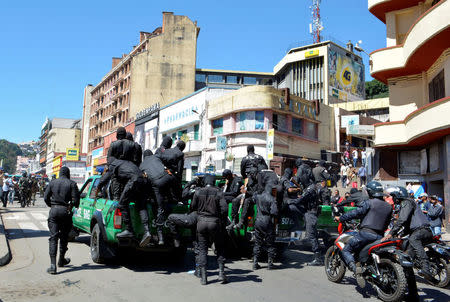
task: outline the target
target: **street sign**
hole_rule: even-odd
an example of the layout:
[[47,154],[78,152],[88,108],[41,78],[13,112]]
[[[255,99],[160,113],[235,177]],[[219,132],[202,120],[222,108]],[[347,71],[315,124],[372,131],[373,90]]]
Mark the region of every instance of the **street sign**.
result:
[[274,154],[274,129],[269,129],[267,132],[266,148],[267,152],[267,159],[269,160],[273,160]]
[[77,148],[67,148],[66,153],[66,160],[69,161],[78,161],[79,159],[79,149]]

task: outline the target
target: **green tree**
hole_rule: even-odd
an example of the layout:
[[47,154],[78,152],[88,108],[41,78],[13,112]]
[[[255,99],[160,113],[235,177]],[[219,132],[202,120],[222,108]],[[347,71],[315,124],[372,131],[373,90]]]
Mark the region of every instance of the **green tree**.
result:
[[388,86],[381,82],[375,79],[371,80],[373,81],[365,82],[366,99],[373,99],[387,97],[389,96],[389,91]]
[[3,169],[8,173],[13,173],[15,172],[17,157],[22,155],[22,151],[18,145],[16,144],[3,139],[1,139],[0,142],[0,163],[3,159]]

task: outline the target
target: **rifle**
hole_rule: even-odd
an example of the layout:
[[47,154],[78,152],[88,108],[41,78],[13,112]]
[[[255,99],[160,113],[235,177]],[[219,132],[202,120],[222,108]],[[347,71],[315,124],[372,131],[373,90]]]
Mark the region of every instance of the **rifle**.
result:
[[238,213],[241,211],[245,198],[246,193],[249,179],[247,178],[249,177],[247,177],[244,182],[244,186],[245,192],[244,192],[242,197],[240,201],[240,205],[239,208]]

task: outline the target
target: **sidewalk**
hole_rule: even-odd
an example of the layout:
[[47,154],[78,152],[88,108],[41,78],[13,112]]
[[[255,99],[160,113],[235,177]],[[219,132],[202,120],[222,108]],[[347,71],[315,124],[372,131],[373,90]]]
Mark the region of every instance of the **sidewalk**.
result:
[[0,266],[3,266],[7,264],[11,259],[11,255],[8,240],[6,236],[5,230],[2,217],[2,213],[6,211],[6,209],[2,208],[0,208]]

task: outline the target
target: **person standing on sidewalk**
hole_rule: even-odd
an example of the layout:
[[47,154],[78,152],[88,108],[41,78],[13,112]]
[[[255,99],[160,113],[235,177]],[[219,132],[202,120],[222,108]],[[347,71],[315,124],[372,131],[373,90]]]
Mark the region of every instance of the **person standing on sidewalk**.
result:
[[352,152],[353,166],[354,167],[356,168],[358,160],[358,151],[355,147]]
[[366,162],[367,154],[365,149],[362,149],[361,152],[361,156],[362,166],[366,166]]
[[50,274],[56,274],[56,257],[57,253],[58,239],[60,243],[60,251],[58,263],[58,267],[62,267],[70,263],[70,258],[65,258],[65,254],[68,248],[68,236],[72,226],[72,207],[79,208],[80,198],[80,193],[76,183],[70,179],[70,171],[68,167],[62,167],[60,171],[60,177],[51,181],[44,194],[44,200],[47,206],[51,207],[48,220],[48,226],[50,234],[49,243],[49,252],[51,264],[47,271]]
[[[4,182],[5,175],[3,170],[0,166],[0,200],[3,201],[3,190],[2,190]],[[7,205],[3,205],[4,207]]]
[[361,187],[366,184],[366,180],[367,176],[366,173],[366,169],[364,165],[363,165],[359,168],[358,173],[358,175],[360,179],[360,187]]
[[430,203],[427,214],[428,218],[430,221],[430,225],[433,235],[436,236],[441,234],[441,230],[442,220],[443,209],[442,205],[439,204],[437,196],[433,195],[430,199]]
[[342,184],[342,188],[346,188],[347,186],[347,177],[348,167],[346,163],[341,163],[340,173],[341,177]]
[[10,190],[8,182],[9,180],[9,176],[7,175],[5,175],[3,180],[2,193],[2,197],[3,207],[5,207],[7,206],[9,190]]

